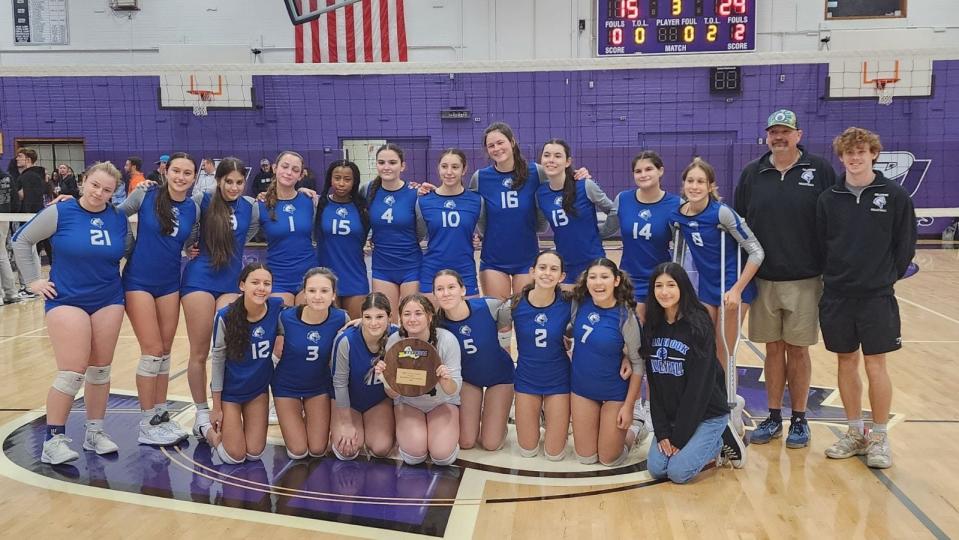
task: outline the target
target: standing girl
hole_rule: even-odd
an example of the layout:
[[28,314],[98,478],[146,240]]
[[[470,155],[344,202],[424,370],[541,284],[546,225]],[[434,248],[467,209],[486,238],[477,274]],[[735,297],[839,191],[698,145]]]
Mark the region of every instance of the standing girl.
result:
[[215,314],[238,297],[236,286],[242,267],[242,257],[245,244],[256,232],[259,219],[258,205],[252,198],[242,196],[246,176],[244,163],[236,158],[228,157],[221,160],[216,170],[217,189],[211,193],[199,192],[193,195],[200,203],[199,255],[187,263],[183,273],[180,293],[190,346],[190,356],[188,368],[188,381],[197,411],[193,434],[198,437],[205,437],[210,421],[206,390],[207,383],[206,366]]
[[[76,459],[80,455],[70,448],[64,425],[76,395],[82,387],[87,418],[83,449],[102,454],[116,452],[119,448],[104,431],[103,424],[109,393],[110,369],[123,316],[124,295],[120,279],[119,263],[131,241],[126,216],[109,204],[114,191],[121,180],[120,172],[109,162],[94,164],[87,170],[82,197],[47,207],[17,231],[13,238],[13,249],[18,267],[30,290],[45,298],[46,324],[58,370],[46,400],[47,419],[46,438],[42,448],[41,462],[55,465]],[[35,245],[48,238],[58,253],[48,279],[43,278],[35,258]]]
[[268,391],[274,368],[272,357],[274,344],[280,332],[279,318],[283,307],[282,299],[270,296],[272,291],[272,274],[266,266],[260,263],[246,265],[239,277],[239,288],[242,294],[231,303],[217,312],[211,355],[211,390],[213,395],[212,428],[206,436],[224,463],[235,464],[245,460],[258,461],[265,448],[268,419]]
[[332,416],[332,450],[339,460],[351,460],[357,457],[365,445],[368,454],[374,457],[387,457],[394,446],[395,436],[394,405],[385,392],[383,382],[374,372],[374,365],[383,358],[387,337],[397,330],[397,326],[390,324],[391,305],[384,293],[374,292],[365,298],[362,307],[362,320],[360,326],[352,326],[345,329],[337,336],[334,346],[333,385],[336,403]]
[[[639,351],[641,343],[640,328],[634,312],[634,297],[630,280],[611,260],[604,258],[594,261],[580,277],[573,291],[572,337],[573,341],[571,380],[571,404],[574,445],[578,460],[585,464],[599,462],[607,466],[615,466],[623,463],[637,434],[636,430],[626,431],[631,427],[635,402],[639,395],[643,367]],[[621,360],[627,356],[632,367],[632,374],[627,383],[621,376]]]
[[650,446],[648,457],[648,469],[653,478],[666,478],[681,484],[690,481],[712,460],[730,461],[734,467],[741,468],[745,462],[745,446],[737,434],[728,427],[729,409],[726,403],[725,376],[717,363],[714,345],[714,331],[711,318],[696,297],[691,281],[680,264],[668,262],[657,266],[651,274],[648,285],[645,334],[643,342],[643,351],[649,384],[651,409],[657,443]]
[[499,333],[499,326],[509,327],[508,316],[505,324],[500,324],[498,314],[503,302],[494,298],[465,299],[468,291],[461,276],[455,270],[443,269],[436,274],[432,287],[439,306],[437,325],[453,334],[460,344],[463,384],[460,394],[460,448],[472,449],[478,440],[485,450],[498,450],[505,444],[508,416],[513,400],[514,365],[509,352],[509,332]]
[[118,208],[128,216],[137,214],[138,220],[136,244],[123,273],[127,315],[137,337],[141,354],[136,374],[136,381],[141,412],[137,442],[153,445],[172,445],[189,435],[170,418],[166,402],[173,341],[179,320],[180,301],[179,297],[181,252],[200,215],[199,202],[187,196],[195,180],[196,164],[187,153],[178,152],[171,155],[165,183],[155,186],[144,183],[134,190]]
[[636,310],[641,323],[644,319],[647,287],[651,270],[659,264],[671,260],[670,245],[672,238],[671,219],[673,212],[679,208],[681,198],[662,189],[661,182],[664,172],[664,165],[660,156],[654,151],[644,151],[633,158],[631,168],[637,188],[624,191],[617,195],[601,233],[604,238],[620,233],[623,244],[623,251],[620,265],[622,270],[629,275],[634,286],[634,294],[637,301]]
[[313,225],[315,217],[315,203],[309,195],[297,192],[296,185],[301,177],[303,169],[303,157],[294,151],[284,151],[278,156],[273,165],[274,178],[267,188],[264,201],[259,201],[259,228],[264,232],[267,246],[266,261],[274,275],[273,294],[282,298],[287,305],[294,305],[305,273],[316,264],[316,254],[313,244]]
[[[716,329],[715,343],[720,363],[725,370],[725,360],[732,352],[739,337],[739,328],[757,291],[752,281],[764,257],[763,249],[743,218],[728,206],[719,201],[715,171],[711,165],[696,157],[683,172],[683,195],[687,201],[672,214],[672,220],[688,246],[699,274],[698,298],[704,303]],[[745,402],[741,396],[736,396],[737,405],[732,414],[732,419],[740,436],[744,433],[742,414]],[[748,257],[739,277],[738,254],[740,248],[747,252]],[[725,329],[719,323],[721,307],[726,310]],[[684,247],[677,244],[676,257],[681,261]],[[725,260],[720,256],[725,242]],[[738,319],[736,313],[741,303],[742,308]]]
[[369,291],[369,284],[363,250],[370,224],[366,203],[359,193],[359,170],[355,163],[344,160],[338,160],[331,163],[326,172],[324,187],[319,200],[316,212],[315,233],[319,264],[332,270],[339,277],[338,298],[340,307],[346,310],[351,318],[360,317],[362,300]]
[[403,150],[395,144],[387,143],[379,148],[376,153],[377,178],[365,185],[364,196],[369,205],[369,219],[372,231],[372,290],[386,294],[392,306],[396,306],[401,298],[418,291],[422,253],[419,247],[417,236],[415,208],[418,192],[400,177],[406,166]]
[[[399,304],[401,329],[389,337],[386,344],[387,349],[402,338],[417,338],[430,343],[436,348],[442,362],[435,372],[439,380],[434,390],[421,396],[411,397],[401,396],[384,383],[386,393],[395,400],[396,435],[400,454],[404,462],[410,465],[422,463],[429,457],[435,465],[451,465],[458,456],[460,390],[462,385],[460,348],[456,339],[449,331],[436,327],[437,321],[432,303],[423,295],[415,294],[403,298]],[[375,366],[376,373],[381,376],[386,367],[385,362],[381,360]]]
[[461,276],[468,296],[479,295],[473,241],[473,235],[484,214],[484,202],[482,197],[475,192],[466,190],[462,182],[466,168],[466,156],[460,149],[448,149],[442,154],[438,168],[442,184],[429,194],[422,197],[416,202],[417,226],[421,237],[428,237],[428,244],[420,273],[420,290],[435,299],[433,292],[434,277],[441,269],[453,269]]
[[563,287],[571,290],[578,277],[590,262],[605,256],[597,225],[596,208],[608,213],[613,207],[613,203],[596,183],[588,179],[578,183],[574,178],[570,146],[562,139],[551,139],[544,144],[541,156],[541,165],[549,182],[539,185],[536,194],[537,206],[553,230],[555,244],[567,267],[567,272]]

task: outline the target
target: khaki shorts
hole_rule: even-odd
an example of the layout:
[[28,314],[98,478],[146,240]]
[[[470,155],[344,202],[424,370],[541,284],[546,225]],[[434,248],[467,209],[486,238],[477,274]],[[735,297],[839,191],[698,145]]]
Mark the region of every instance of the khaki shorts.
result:
[[782,341],[795,346],[810,346],[818,343],[818,306],[823,287],[821,276],[801,280],[776,282],[757,279],[758,295],[750,306],[748,336],[751,341],[758,343]]

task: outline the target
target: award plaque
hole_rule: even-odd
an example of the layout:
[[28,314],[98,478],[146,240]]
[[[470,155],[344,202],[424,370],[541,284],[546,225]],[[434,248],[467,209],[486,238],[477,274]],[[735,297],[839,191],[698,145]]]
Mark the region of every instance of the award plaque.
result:
[[436,385],[438,381],[436,371],[441,362],[438,352],[432,345],[425,341],[414,338],[404,338],[395,343],[389,348],[384,356],[386,368],[382,375],[389,387],[403,396],[410,397],[420,396],[430,392]]

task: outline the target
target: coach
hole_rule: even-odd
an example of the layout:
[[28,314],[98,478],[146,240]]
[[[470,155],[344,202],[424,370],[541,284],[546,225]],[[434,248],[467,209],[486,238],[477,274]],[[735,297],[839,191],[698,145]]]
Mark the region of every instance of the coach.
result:
[[748,336],[751,341],[766,344],[765,375],[769,415],[752,433],[751,443],[763,444],[782,435],[781,407],[787,380],[789,386],[792,411],[791,424],[786,442],[787,448],[802,448],[809,444],[810,432],[805,416],[811,373],[811,366],[808,347],[818,342],[818,304],[822,291],[823,263],[816,232],[816,209],[818,196],[835,183],[835,171],[823,158],[808,153],[799,143],[803,135],[793,111],[781,109],[768,116],[766,129],[769,152],[745,166],[735,190],[734,201],[735,210],[744,217],[765,250],[766,256],[757,274],[758,294],[750,310]]

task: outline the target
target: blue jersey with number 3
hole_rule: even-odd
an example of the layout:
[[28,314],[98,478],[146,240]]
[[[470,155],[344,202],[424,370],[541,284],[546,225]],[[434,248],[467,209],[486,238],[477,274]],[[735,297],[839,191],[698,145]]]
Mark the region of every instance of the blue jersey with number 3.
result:
[[275,397],[307,398],[318,395],[332,393],[331,366],[331,355],[334,339],[338,331],[348,320],[346,311],[330,307],[326,320],[318,324],[308,324],[302,320],[303,305],[284,310],[280,317],[280,323],[284,335],[282,355],[275,369],[271,386]]

